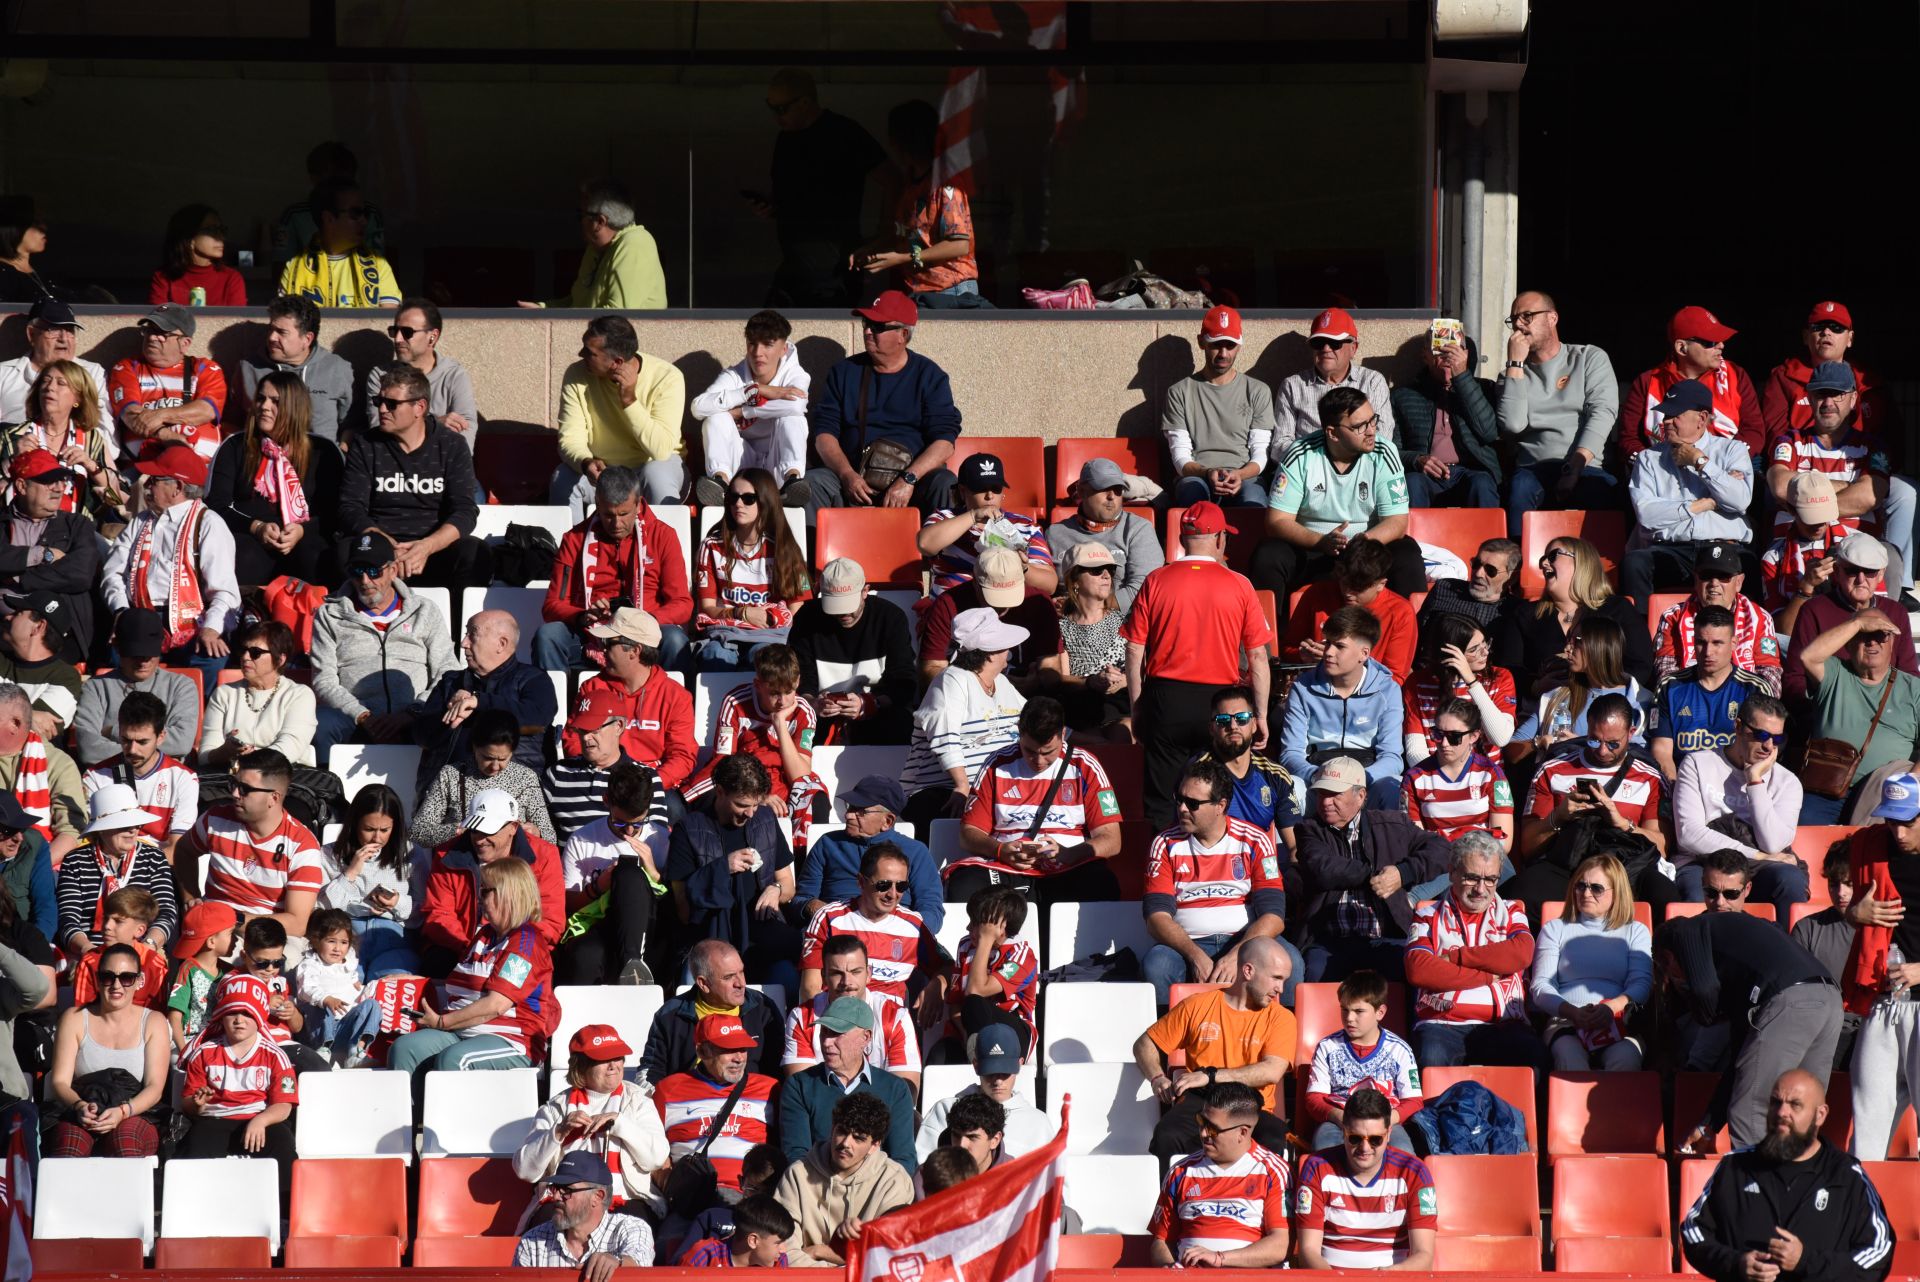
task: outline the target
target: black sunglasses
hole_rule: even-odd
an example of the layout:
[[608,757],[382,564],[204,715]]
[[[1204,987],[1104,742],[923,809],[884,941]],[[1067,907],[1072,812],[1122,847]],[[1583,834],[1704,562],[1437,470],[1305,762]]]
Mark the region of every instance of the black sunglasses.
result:
[[1856,634],[1856,639],[1862,643],[1879,645],[1886,643],[1894,635],[1891,631],[1879,630],[1863,631]]
[[140,971],[112,971],[100,970],[98,974],[98,983],[102,989],[121,986],[132,986],[138,984],[140,977]]
[[1196,811],[1205,806],[1218,803],[1212,798],[1194,798],[1182,795],[1176,798],[1177,807],[1183,810]]
[[1747,893],[1748,887],[1743,887],[1731,890],[1708,887],[1703,889],[1703,897],[1709,901],[1730,901],[1740,899]]
[[1469,731],[1436,730],[1436,737],[1450,745],[1458,745],[1469,738],[1475,732]]
[[396,413],[400,407],[414,402],[415,398],[398,398],[383,396],[375,397],[375,404],[392,413]]
[[377,566],[357,565],[349,567],[349,573],[355,576],[363,578],[370,578],[377,577],[385,572],[386,564]]
[[869,320],[863,320],[862,325],[864,330],[871,332],[889,332],[903,330],[908,327],[899,323],[880,322]]
[[1336,350],[1353,341],[1349,339],[1335,339],[1322,337],[1309,340],[1309,347],[1316,351]]
[[1835,321],[1820,321],[1808,327],[1811,331],[1824,334],[1841,334],[1847,332],[1847,327]]
[[727,497],[728,503],[746,506],[757,506],[760,501],[756,492],[738,492],[730,491]]
[[1230,725],[1243,727],[1255,720],[1255,715],[1251,710],[1231,713],[1216,713],[1213,717],[1214,724],[1224,727]]
[[1608,893],[1610,888],[1606,883],[1586,882],[1575,883],[1573,889],[1577,892],[1597,896]]
[[270,793],[276,791],[269,787],[248,785],[234,779],[230,784],[230,789],[233,794],[241,796],[257,793]]
[[1387,1141],[1387,1137],[1383,1135],[1348,1135],[1343,1138],[1346,1146],[1353,1148],[1383,1148]]
[[255,646],[248,646],[241,649],[239,653],[248,659],[257,660],[271,655],[272,651],[267,648]]
[[876,893],[886,893],[897,890],[903,893],[910,888],[907,881],[881,880],[870,883],[870,889]]
[[260,969],[280,971],[286,969],[286,961],[284,956],[280,958],[264,959],[249,959],[250,967]]
[[386,330],[390,337],[397,337],[409,340],[417,334],[430,333],[431,329],[418,329],[409,326],[389,325]]
[[1750,725],[1746,725],[1745,729],[1752,739],[1758,743],[1765,745],[1784,743],[1788,736],[1783,732],[1778,733],[1766,731]]

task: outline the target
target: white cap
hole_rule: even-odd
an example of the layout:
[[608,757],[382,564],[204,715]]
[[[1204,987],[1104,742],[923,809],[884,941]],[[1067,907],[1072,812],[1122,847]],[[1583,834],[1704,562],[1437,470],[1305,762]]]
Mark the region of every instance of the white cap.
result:
[[844,616],[856,612],[864,601],[867,585],[863,568],[856,561],[841,556],[830,561],[819,572],[816,594],[824,613],[834,616]]
[[134,787],[120,783],[109,783],[98,788],[90,799],[91,821],[84,830],[85,834],[140,828],[160,821],[160,817],[141,808]]
[[489,788],[476,793],[471,799],[466,815],[460,826],[462,832],[472,831],[485,835],[493,835],[508,823],[520,820],[518,804],[511,794],[501,789]]
[[991,653],[1011,649],[1025,642],[1030,634],[1026,628],[1004,622],[993,608],[979,607],[961,612],[955,617],[952,632],[955,649]]

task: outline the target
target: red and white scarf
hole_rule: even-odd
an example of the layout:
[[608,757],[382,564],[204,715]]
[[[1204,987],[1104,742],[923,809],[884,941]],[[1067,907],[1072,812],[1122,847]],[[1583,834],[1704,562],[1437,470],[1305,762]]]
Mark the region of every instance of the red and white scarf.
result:
[[92,933],[97,936],[103,930],[105,919],[105,904],[107,899],[130,881],[134,865],[141,851],[144,841],[137,843],[121,865],[116,869],[112,860],[97,844],[89,843],[88,849],[92,851],[101,873],[101,886],[95,903]]
[[262,437],[260,441],[260,465],[253,482],[255,492],[264,498],[276,501],[279,505],[281,525],[303,525],[309,522],[311,515],[300,478],[282,446],[270,438]]
[[[563,1152],[578,1149],[598,1153],[604,1157],[612,1178],[611,1206],[617,1209],[625,1203],[623,1192],[625,1185],[621,1177],[622,1156],[619,1146],[612,1142],[610,1127],[597,1132],[591,1139],[568,1139],[563,1136]],[[623,1080],[609,1095],[597,1114],[619,1114],[622,1109],[626,1084]],[[569,1111],[587,1111],[590,1103],[588,1092],[578,1087],[570,1087],[567,1098]]]
[[[611,564],[618,546],[599,539],[593,524],[589,523],[585,531],[577,572],[579,603],[583,608],[592,606],[592,590],[593,576],[590,572],[597,554],[606,556]],[[634,542],[633,566],[627,595],[635,607],[645,610],[647,606],[643,596],[647,555],[643,534],[645,515],[644,508],[630,537]]]
[[[1710,432],[1720,437],[1735,437],[1740,429],[1742,404],[1734,365],[1724,361],[1720,368],[1699,380],[1710,390],[1713,404]],[[1652,371],[1643,413],[1642,439],[1650,449],[1663,439],[1663,419],[1656,409],[1670,389],[1686,378],[1671,361]]]
[[15,795],[22,807],[35,821],[34,828],[51,841],[51,792],[49,759],[45,743],[37,733],[30,732],[21,751],[14,789]]
[[[200,501],[189,501],[189,508],[179,535],[165,612],[167,630],[166,647],[173,650],[188,643],[198,629],[205,604],[194,563],[197,531],[205,509]],[[144,510],[135,518],[140,527],[126,573],[128,598],[136,607],[159,609],[148,588],[148,572],[153,554],[154,533],[161,515]]]

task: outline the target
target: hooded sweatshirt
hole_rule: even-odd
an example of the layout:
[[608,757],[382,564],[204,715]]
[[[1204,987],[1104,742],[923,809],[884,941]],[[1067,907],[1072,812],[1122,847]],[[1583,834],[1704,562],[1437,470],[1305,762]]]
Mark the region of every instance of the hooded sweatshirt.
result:
[[352,594],[344,593],[328,598],[315,615],[312,648],[314,691],[321,704],[356,719],[364,710],[379,715],[406,711],[422,703],[444,672],[459,666],[450,637],[448,623],[436,606],[399,581],[394,583],[400,606],[395,614],[381,618],[385,628],[377,627]]
[[830,1140],[815,1144],[801,1159],[789,1166],[777,1185],[773,1198],[793,1216],[797,1229],[785,1248],[790,1265],[822,1267],[822,1263],[804,1254],[805,1245],[845,1245],[837,1241],[842,1225],[854,1217],[865,1223],[913,1201],[913,1182],[906,1170],[876,1146],[859,1166],[844,1174],[835,1174],[829,1152]]
[[1297,780],[1310,779],[1314,765],[1310,754],[1341,755],[1328,749],[1359,750],[1361,761],[1369,749],[1375,756],[1365,767],[1369,781],[1398,778],[1404,773],[1403,752],[1400,735],[1402,691],[1386,667],[1370,657],[1354,694],[1344,697],[1337,694],[1321,666],[1297,679],[1289,696],[1281,730],[1281,762]]
[[[428,943],[464,955],[471,947],[480,925],[479,862],[463,837],[453,844],[435,849],[424,894],[420,935]],[[511,856],[529,864],[539,885],[541,920],[532,924],[540,939],[550,948],[556,945],[567,922],[563,873],[558,849],[523,824],[515,838]]]
[[443,525],[452,525],[462,537],[471,533],[477,520],[476,483],[471,451],[461,437],[428,417],[426,437],[417,451],[406,453],[398,437],[386,432],[361,433],[348,456],[341,489],[338,528],[342,538],[350,538],[376,526],[397,542],[419,540]]

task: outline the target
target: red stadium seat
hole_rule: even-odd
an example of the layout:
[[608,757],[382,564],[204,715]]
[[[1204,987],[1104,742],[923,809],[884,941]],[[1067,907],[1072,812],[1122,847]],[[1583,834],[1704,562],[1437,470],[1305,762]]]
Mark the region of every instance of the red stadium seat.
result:
[[1541,1273],[1541,1244],[1540,1238],[1523,1236],[1451,1235],[1442,1233],[1437,1237],[1435,1247],[1435,1273],[1460,1273],[1471,1272],[1507,1275]]
[[1552,1225],[1556,1245],[1578,1238],[1652,1238],[1670,1252],[1671,1222],[1667,1188],[1666,1159],[1654,1155],[1596,1156],[1568,1155],[1552,1166]]
[[1437,1097],[1449,1086],[1461,1081],[1476,1081],[1523,1113],[1529,1153],[1540,1152],[1536,1114],[1534,1073],[1530,1068],[1513,1066],[1437,1066],[1422,1070],[1422,1095],[1427,1101]]
[[285,1267],[292,1269],[305,1268],[327,1270],[352,1269],[394,1269],[400,1267],[403,1251],[402,1238],[390,1236],[331,1236],[327,1237],[290,1237],[285,1245]]
[[870,587],[917,588],[921,583],[921,561],[916,544],[916,534],[922,522],[916,508],[896,508],[824,508],[818,516],[815,544],[815,568],[822,568],[831,560],[846,556],[862,566]]
[[1861,1164],[1878,1194],[1896,1238],[1894,1271],[1903,1274],[1912,1273],[1920,1262],[1920,1164],[1908,1161],[1869,1161]]
[[[1717,1153],[1711,1156],[1682,1159],[1680,1163],[1678,1191],[1674,1221],[1676,1235],[1687,1214],[1700,1194],[1722,1154]],[[1698,1275],[1685,1258],[1683,1251],[1676,1251],[1680,1273]],[[1697,1076],[1714,1076],[1709,1074],[1683,1074],[1679,1077]],[[1676,1092],[1676,1114],[1678,1105]]]
[[1105,1270],[1119,1268],[1145,1268],[1151,1266],[1149,1251],[1150,1237],[1141,1235],[1094,1234],[1063,1234],[1058,1239],[1056,1269]]
[[[1337,983],[1301,983],[1296,986],[1294,1010],[1298,1032],[1294,1058],[1295,1066],[1303,1068],[1310,1064],[1315,1049],[1322,1039],[1341,1030],[1342,1022]],[[1407,999],[1404,985],[1390,982],[1387,1010],[1383,1020],[1384,1026],[1404,1036],[1406,1032],[1405,1012]]]
[[1484,541],[1506,537],[1506,521],[1504,512],[1496,509],[1459,508],[1424,509],[1410,509],[1408,533],[1418,541],[1443,547],[1470,565],[1473,556]]
[[1169,1006],[1176,1006],[1188,997],[1211,990],[1227,988],[1229,985],[1204,982],[1190,982],[1186,983],[1175,983],[1169,987]]
[[1055,480],[1052,497],[1058,503],[1071,503],[1070,489],[1077,482],[1084,463],[1095,458],[1107,458],[1117,463],[1125,474],[1161,481],[1167,466],[1164,439],[1156,434],[1152,436],[1120,438],[1083,437],[1062,437],[1057,444]]
[[[1633,907],[1633,919],[1651,931],[1654,925],[1651,905],[1643,901],[1636,900]],[[1541,922],[1560,919],[1565,906],[1565,901],[1544,901],[1541,910]]]
[[87,1238],[33,1239],[29,1248],[34,1274],[80,1273],[103,1274],[114,1272],[140,1272],[144,1267],[144,1248],[140,1238],[91,1239]]
[[1144,751],[1138,743],[1089,743],[1082,746],[1085,751],[1099,760],[1115,792],[1123,819],[1144,819],[1143,799],[1144,791]]
[[436,1268],[494,1269],[512,1266],[518,1241],[517,1237],[508,1235],[471,1238],[416,1238],[413,1250],[413,1268]]
[[[1827,1092],[1828,1119],[1822,1130],[1823,1137],[1838,1147],[1851,1152],[1854,1138],[1853,1095],[1849,1072],[1837,1071],[1831,1074]],[[1920,1137],[1916,1137],[1916,1125],[1914,1110],[1909,1105],[1896,1123],[1887,1154],[1889,1160],[1911,1159],[1920,1156]]]
[[510,1158],[427,1158],[419,1163],[418,1205],[414,1263],[421,1267],[476,1266],[511,1262],[518,1219],[532,1197],[532,1187],[515,1175]]
[[[292,1177],[288,1249],[290,1256],[296,1243],[304,1240],[303,1253],[320,1250],[328,1243],[343,1239],[363,1239],[389,1243],[393,1262],[377,1267],[397,1267],[408,1237],[408,1213],[405,1164],[397,1157],[296,1160]],[[341,1250],[359,1260],[371,1252],[383,1259],[387,1251],[366,1247],[341,1246]]]
[[[1702,915],[1705,911],[1705,903],[1674,902],[1665,906],[1664,921],[1671,921],[1682,918]],[[1769,903],[1751,903],[1744,904],[1744,911],[1751,915],[1771,923],[1777,923],[1777,915],[1774,906]]]
[[1670,608],[1686,600],[1688,595],[1684,593],[1656,593],[1650,595],[1647,607],[1647,621],[1650,635],[1656,635],[1659,621]]
[[1654,1072],[1558,1072],[1549,1075],[1547,1099],[1548,1119],[1547,1152],[1551,1161],[1564,1156],[1587,1154],[1657,1154],[1665,1152],[1665,1135],[1661,1120],[1659,1076]]
[[163,1236],[157,1242],[154,1261],[155,1270],[190,1269],[217,1269],[230,1271],[271,1269],[272,1265],[271,1245],[266,1237],[168,1238]]
[[1256,595],[1262,614],[1273,637],[1273,641],[1269,648],[1270,656],[1277,658],[1281,637],[1281,631],[1277,618],[1277,601],[1275,592],[1267,589],[1257,589]]
[[1609,581],[1618,587],[1618,566],[1625,553],[1626,523],[1624,514],[1618,511],[1537,511],[1524,514],[1522,525],[1521,591],[1529,599],[1538,599],[1544,590],[1544,581],[1538,566],[1538,559],[1552,539],[1565,536],[1582,538],[1593,545],[1602,557]]
[[1515,1155],[1434,1155],[1424,1159],[1440,1192],[1437,1230],[1441,1236],[1540,1237],[1541,1231],[1536,1160],[1529,1154]]
[[1796,928],[1801,921],[1824,910],[1831,905],[1810,902],[1792,904],[1790,912],[1789,929]]
[[[1552,1269],[1556,1274],[1575,1273],[1629,1274],[1640,1273],[1662,1275],[1672,1271],[1673,1249],[1668,1238],[1589,1238],[1556,1239],[1553,1249]],[[1664,1186],[1660,1195],[1664,1202]]]
[[[1265,537],[1266,509],[1234,507],[1223,510],[1230,529],[1227,550],[1227,565],[1243,575],[1249,572],[1253,554]],[[1168,508],[1165,539],[1167,560],[1171,561],[1183,553],[1179,523],[1185,507]]]
[[[166,670],[187,678],[193,683],[196,693],[196,724],[194,732],[194,741],[197,745],[204,726],[205,707],[208,695],[204,687],[204,676],[198,668],[187,667],[168,667]],[[238,669],[234,667],[235,677],[240,677]]]
[[956,440],[954,452],[947,465],[957,475],[964,459],[978,453],[992,454],[1002,462],[1007,483],[1003,510],[1041,520],[1046,509],[1048,492],[1045,469],[1045,441],[1039,436],[969,437],[964,435]]
[[[1119,887],[1120,900],[1137,901],[1145,895],[1147,862],[1153,838],[1157,835],[1152,825],[1143,819],[1123,818],[1121,822],[1121,853],[1110,862]],[[1128,803],[1122,801],[1124,815]]]

